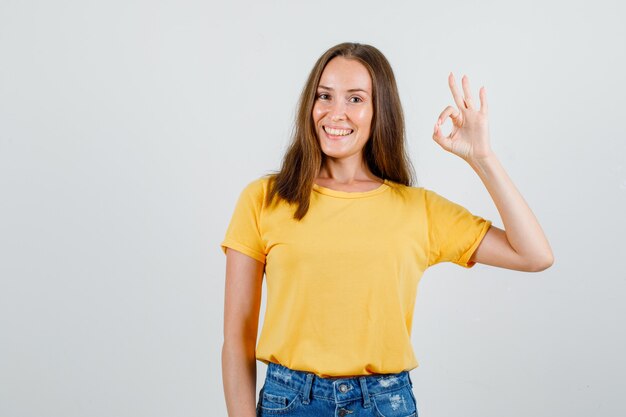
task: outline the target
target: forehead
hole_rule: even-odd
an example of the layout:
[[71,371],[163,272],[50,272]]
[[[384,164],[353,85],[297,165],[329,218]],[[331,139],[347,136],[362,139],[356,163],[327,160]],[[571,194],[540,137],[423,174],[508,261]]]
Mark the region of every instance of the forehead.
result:
[[335,57],[327,63],[322,73],[319,84],[338,90],[361,89],[371,93],[372,80],[368,70],[362,63],[354,59],[349,59],[342,57]]

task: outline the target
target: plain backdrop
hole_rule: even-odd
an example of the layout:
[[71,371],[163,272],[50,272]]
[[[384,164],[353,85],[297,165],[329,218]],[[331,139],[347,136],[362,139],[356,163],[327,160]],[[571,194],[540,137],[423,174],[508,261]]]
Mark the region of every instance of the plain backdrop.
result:
[[[431,138],[434,122],[446,105],[454,105],[447,83],[447,74],[468,75],[476,103],[480,86],[487,87],[492,147],[545,230],[555,252],[555,265],[541,273],[525,273],[479,265],[470,270],[444,263],[426,271],[418,290],[412,341],[420,366],[411,372],[421,417],[625,416],[623,376],[626,372],[625,289],[626,178],[624,4],[618,1],[452,1],[440,2],[321,1],[220,2],[179,0],[51,1],[0,0],[0,415],[8,417],[93,417],[226,416],[221,371],[225,258],[219,247],[239,193],[247,183],[279,167],[290,134],[299,93],[314,62],[328,48],[345,40],[373,44],[385,54],[394,68],[405,112],[409,151],[418,175],[418,183],[503,226],[493,202],[477,175],[459,158],[442,150]],[[266,366],[257,361],[258,383],[264,379]]]

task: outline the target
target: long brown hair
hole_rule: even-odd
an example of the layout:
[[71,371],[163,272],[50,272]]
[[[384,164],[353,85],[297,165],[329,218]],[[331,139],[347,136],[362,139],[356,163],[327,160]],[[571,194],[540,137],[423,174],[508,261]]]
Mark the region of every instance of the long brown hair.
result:
[[316,98],[318,85],[323,71],[330,60],[338,56],[358,61],[367,68],[372,79],[373,107],[373,115],[370,135],[363,149],[363,156],[371,172],[378,177],[409,186],[413,184],[415,176],[411,162],[406,152],[404,117],[393,71],[388,61],[380,51],[371,45],[355,43],[341,43],[327,50],[316,62],[301,93],[292,140],[283,158],[281,170],[270,175],[269,187],[266,203],[270,205],[276,196],[297,205],[293,218],[300,221],[308,211],[312,187],[325,158],[320,146],[313,120],[312,111]]

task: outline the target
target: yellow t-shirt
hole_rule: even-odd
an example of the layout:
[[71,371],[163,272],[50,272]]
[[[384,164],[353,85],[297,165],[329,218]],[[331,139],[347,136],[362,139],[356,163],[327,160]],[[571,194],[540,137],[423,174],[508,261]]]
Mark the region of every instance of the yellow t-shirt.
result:
[[474,265],[469,259],[490,227],[491,221],[472,214],[465,208],[421,187],[409,187],[387,180],[376,189],[363,192],[345,192],[314,185],[308,212],[300,222],[293,219],[295,207],[280,199],[280,204],[269,207],[264,203],[269,177],[261,177],[248,184],[240,195],[221,247],[224,252],[228,246],[265,264],[267,292],[265,317],[256,350],[256,358],[264,363],[275,362],[292,369],[312,372],[321,377],[350,376],[400,372],[418,367],[411,343],[412,320],[418,283],[425,269],[440,262],[449,261],[470,269]]

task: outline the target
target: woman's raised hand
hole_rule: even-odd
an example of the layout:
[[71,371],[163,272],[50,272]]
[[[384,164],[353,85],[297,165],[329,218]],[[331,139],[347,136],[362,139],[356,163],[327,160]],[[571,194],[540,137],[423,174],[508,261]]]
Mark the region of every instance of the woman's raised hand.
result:
[[[451,72],[448,79],[452,94],[458,109],[451,106],[446,107],[441,113],[434,128],[433,139],[444,149],[470,162],[485,158],[491,154],[488,123],[488,108],[485,88],[481,87],[479,92],[480,102],[480,109],[476,109],[472,99],[468,76],[462,76],[463,97],[459,92],[453,75]],[[444,136],[440,130],[447,117],[451,118],[454,127],[448,136]]]

